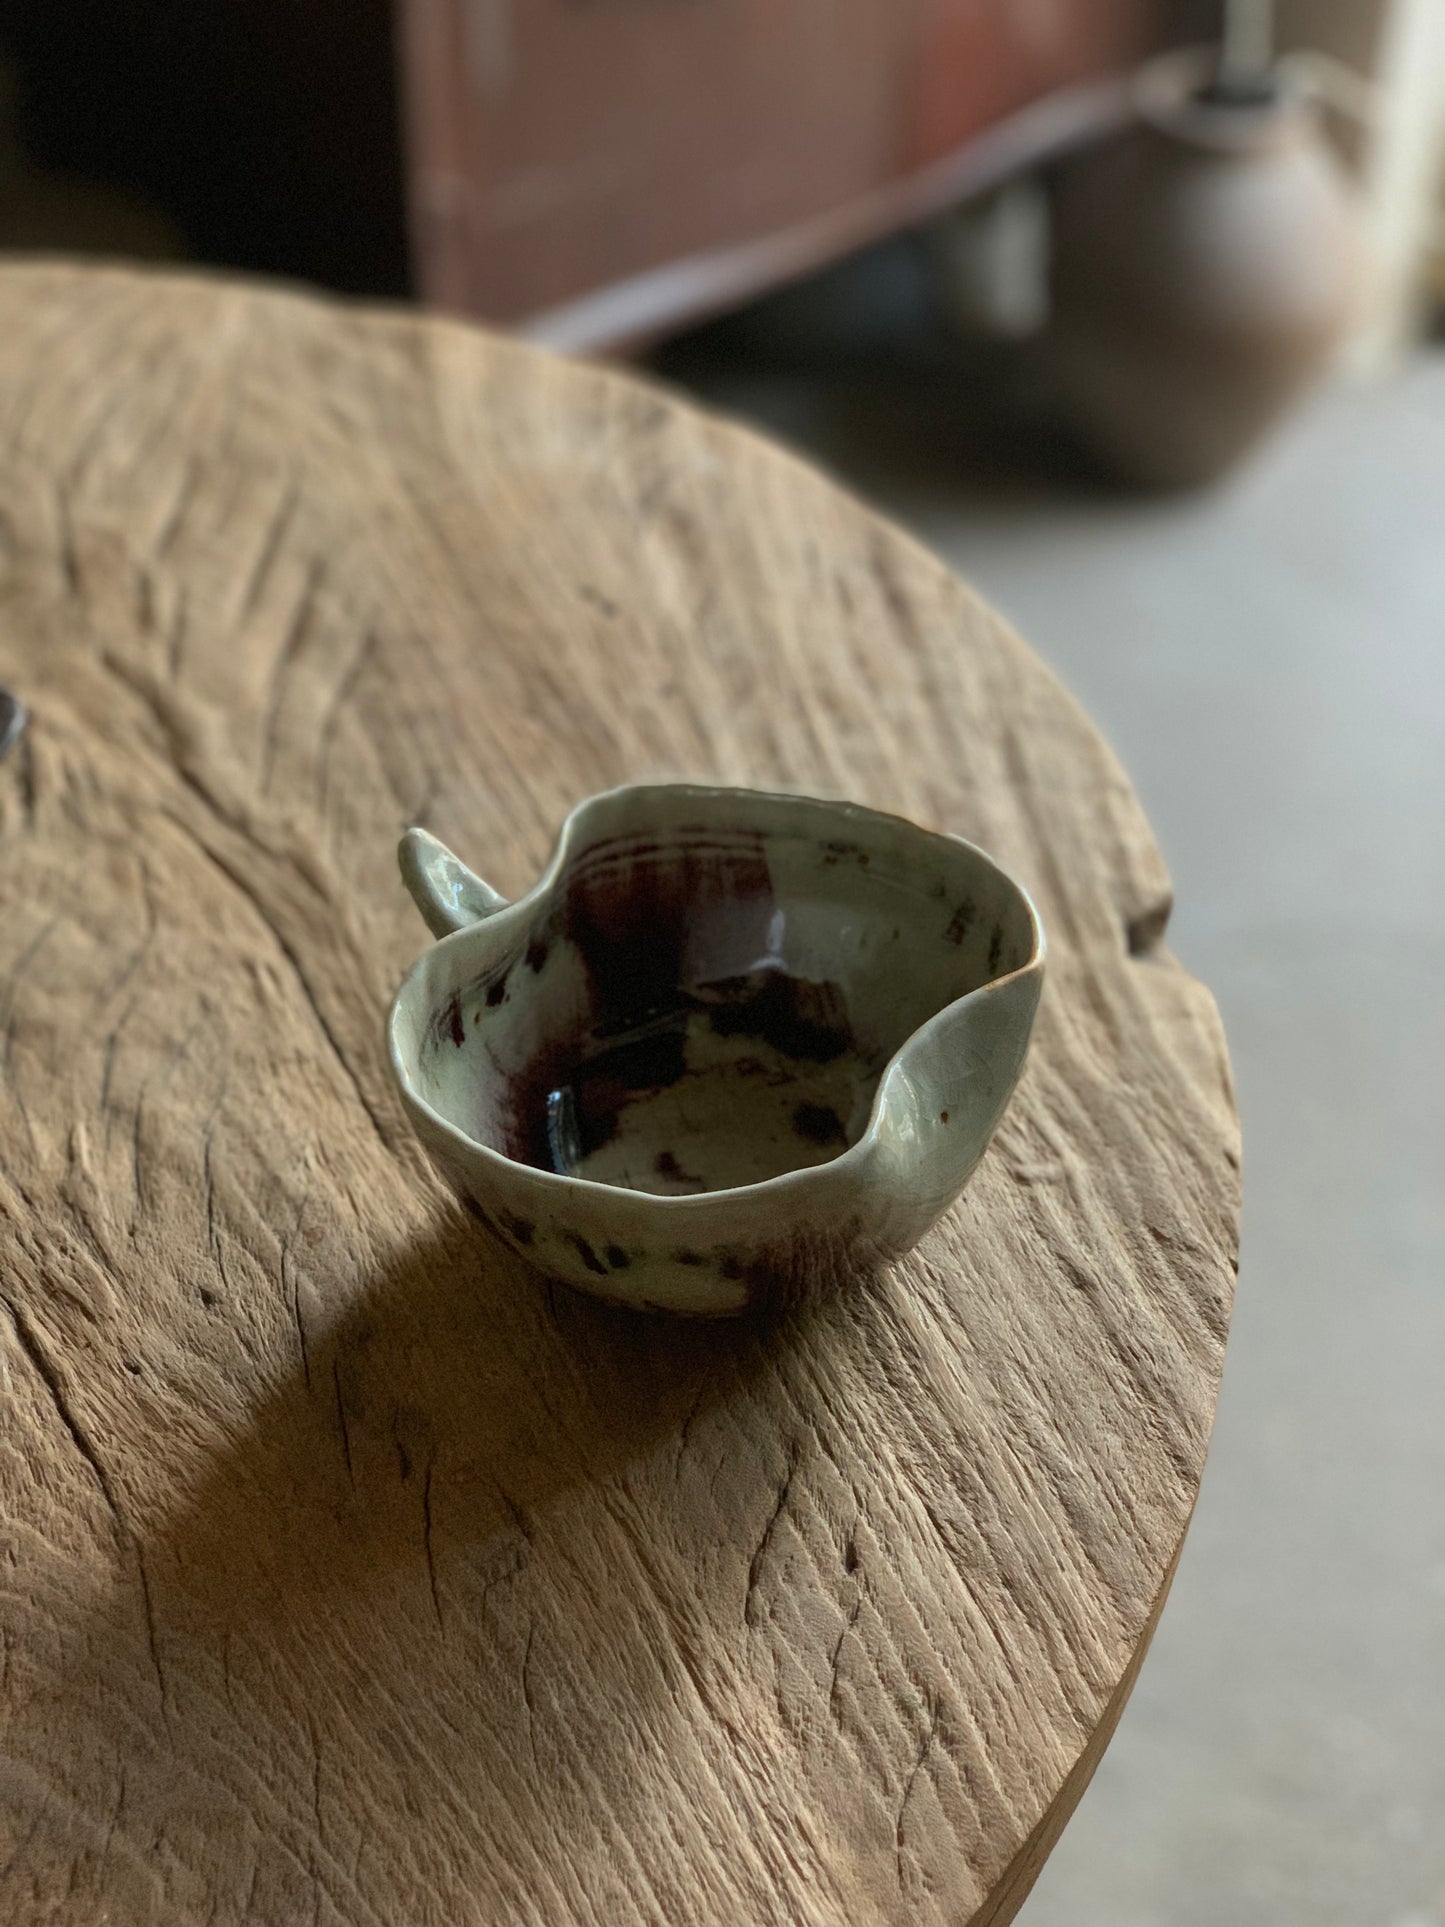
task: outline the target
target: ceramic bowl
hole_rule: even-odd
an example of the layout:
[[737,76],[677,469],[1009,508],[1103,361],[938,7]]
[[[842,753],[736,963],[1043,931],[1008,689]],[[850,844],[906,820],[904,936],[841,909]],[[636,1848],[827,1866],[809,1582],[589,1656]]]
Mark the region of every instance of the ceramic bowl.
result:
[[389,1056],[410,1117],[438,1168],[498,1238],[549,1276],[616,1301],[695,1314],[723,1314],[872,1266],[910,1248],[958,1194],[983,1152],[1018,1079],[1040,991],[1045,940],[1023,889],[976,846],[855,805],[739,790],[672,785],[623,788],[589,799],[568,818],[542,880],[510,904],[422,829],[408,830],[398,852],[404,879],[437,941],[409,972],[390,1012]]

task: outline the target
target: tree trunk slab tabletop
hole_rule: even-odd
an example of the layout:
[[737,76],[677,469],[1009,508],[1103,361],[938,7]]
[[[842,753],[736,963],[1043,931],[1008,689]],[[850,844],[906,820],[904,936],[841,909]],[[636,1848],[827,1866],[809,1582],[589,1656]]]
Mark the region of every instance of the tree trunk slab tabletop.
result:
[[[0,1616],[0,1917],[7,1922],[464,1927],[464,1923],[997,1923],[1011,1918],[1108,1741],[1163,1603],[1204,1465],[1232,1297],[1239,1156],[1227,1058],[1211,998],[1163,948],[1169,881],[1131,786],[1082,713],[1008,627],[931,557],[793,458],[618,374],[564,363],[465,326],[219,282],[47,265],[0,271],[0,683],[29,705],[31,726],[0,768]],[[1045,995],[1021,1088],[965,1197],[906,1261],[774,1319],[695,1324],[616,1311],[546,1284],[497,1248],[430,1173],[391,1084],[380,1037],[385,1004],[427,938],[394,868],[399,830],[425,823],[510,895],[532,884],[572,803],[625,780],[677,776],[851,797],[981,842],[1031,887],[1051,940]]]

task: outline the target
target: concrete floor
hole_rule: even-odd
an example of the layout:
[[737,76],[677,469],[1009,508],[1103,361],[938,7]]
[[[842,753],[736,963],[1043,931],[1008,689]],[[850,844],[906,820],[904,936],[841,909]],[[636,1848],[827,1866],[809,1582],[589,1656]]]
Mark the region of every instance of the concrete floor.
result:
[[700,380],[704,396],[797,444],[921,536],[1004,610],[1091,710],[1133,774],[1177,881],[1173,946],[1217,994],[1231,1039],[1246,1137],[1244,1264],[1214,1447],[1193,1530],[1161,1630],[1114,1745],[1019,1920],[1030,1927],[1445,1927],[1445,964],[1445,357],[1435,356],[1385,387],[1327,392],[1230,486],[1197,500],[1143,501],[982,467],[932,405],[831,392],[812,381]]

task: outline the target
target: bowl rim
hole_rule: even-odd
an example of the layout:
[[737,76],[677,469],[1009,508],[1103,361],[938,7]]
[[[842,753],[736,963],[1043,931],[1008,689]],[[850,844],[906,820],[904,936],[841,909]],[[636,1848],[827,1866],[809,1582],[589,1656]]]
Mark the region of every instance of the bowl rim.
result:
[[[389,1060],[404,1101],[465,1154],[555,1189],[558,1199],[577,1192],[604,1199],[639,1201],[681,1218],[700,1214],[734,1199],[764,1200],[834,1179],[839,1171],[860,1170],[880,1144],[889,1088],[907,1059],[964,1006],[1043,972],[1048,948],[1042,921],[1030,894],[1011,872],[974,842],[952,832],[927,829],[898,813],[808,793],[763,790],[740,785],[657,782],[620,785],[588,796],[569,811],[558,832],[551,856],[533,887],[501,909],[436,940],[418,955],[406,972],[389,1008],[385,1029]],[[842,1152],[818,1164],[798,1167],[747,1184],[679,1194],[634,1191],[597,1180],[553,1171],[510,1156],[470,1135],[439,1112],[414,1086],[398,1042],[398,1023],[431,958],[444,947],[464,948],[499,918],[522,918],[551,892],[568,860],[581,825],[600,805],[636,795],[714,800],[733,798],[816,811],[847,820],[881,822],[900,826],[919,839],[962,849],[1017,897],[1028,918],[1032,944],[1024,963],[944,1004],[904,1039],[880,1072],[866,1127]]]

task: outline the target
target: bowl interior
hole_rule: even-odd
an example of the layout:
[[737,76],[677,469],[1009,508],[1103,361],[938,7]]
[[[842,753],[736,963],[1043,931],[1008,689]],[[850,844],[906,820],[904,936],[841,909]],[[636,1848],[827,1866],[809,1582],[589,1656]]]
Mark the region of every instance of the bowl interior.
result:
[[947,1003],[1027,962],[1035,938],[1028,908],[1011,882],[969,847],[885,817],[792,799],[740,798],[717,792],[710,808],[661,824],[625,806],[583,826],[553,883],[478,974],[434,1010],[422,1042],[418,1072],[427,1101],[468,1135],[509,1157],[546,1169],[652,1193],[683,1194],[748,1184],[835,1157],[865,1131],[881,1071],[909,1036]]

